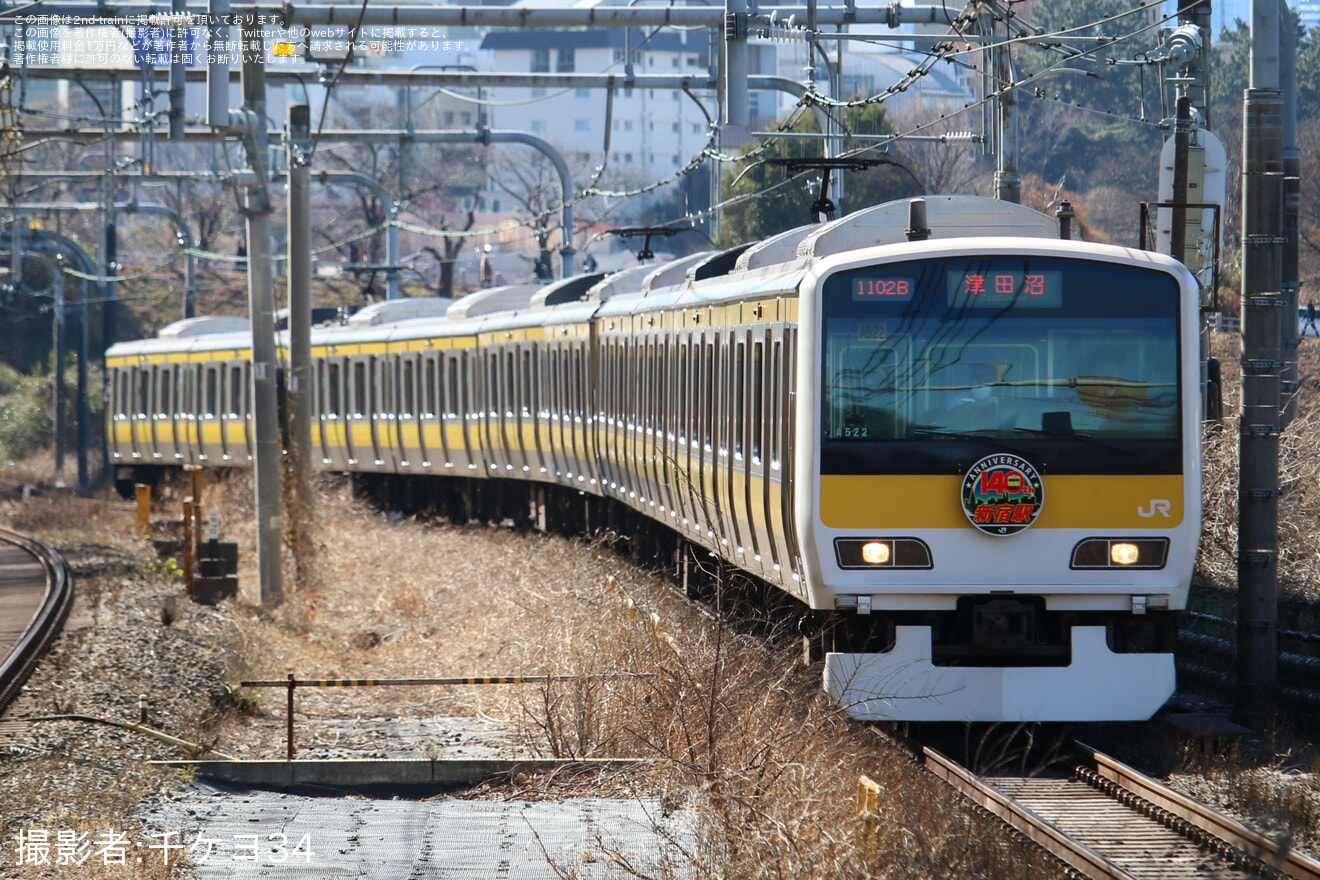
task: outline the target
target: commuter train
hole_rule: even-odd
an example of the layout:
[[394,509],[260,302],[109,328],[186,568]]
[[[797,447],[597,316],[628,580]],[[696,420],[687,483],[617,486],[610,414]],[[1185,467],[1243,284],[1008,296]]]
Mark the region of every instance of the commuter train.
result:
[[[824,650],[824,687],[857,718],[932,721],[1064,721],[1148,719],[1173,692],[1176,615],[1184,608],[1201,526],[1198,283],[1178,262],[1151,252],[1061,239],[1055,219],[1021,206],[968,196],[925,197],[928,236],[912,233],[909,202],[891,203],[724,251],[536,286],[495,288],[452,301],[426,298],[377,303],[342,324],[313,329],[312,456],[325,470],[383,475],[419,491],[512,492],[551,521],[591,502],[645,523],[680,546],[699,545],[835,622]],[[242,319],[200,318],[170,326],[155,339],[117,344],[107,353],[109,443],[118,478],[149,479],[152,467],[246,466],[251,456],[250,338]]]

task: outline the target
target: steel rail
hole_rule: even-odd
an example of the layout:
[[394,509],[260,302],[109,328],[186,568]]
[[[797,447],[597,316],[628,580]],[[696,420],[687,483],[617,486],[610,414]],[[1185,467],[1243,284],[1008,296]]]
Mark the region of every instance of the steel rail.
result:
[[[1082,764],[1074,772],[1074,779],[1149,820],[1222,861],[1215,870],[1227,869],[1234,876],[1288,877],[1297,880],[1320,880],[1320,862],[1278,843],[1207,806],[1191,800],[1121,762],[1079,743]],[[1036,783],[1050,784],[1051,780],[1010,778],[999,780],[981,778],[929,747],[923,749],[926,768],[966,797],[1038,845],[1082,877],[1110,880],[1135,880],[1138,876],[1105,855],[1107,844],[1091,846],[1031,809],[1027,786]],[[1033,798],[1055,813],[1064,801],[1057,787]],[[1087,810],[1085,803],[1068,800],[1068,810]]]
[[24,633],[7,656],[0,661],[0,715],[20,692],[42,654],[58,634],[71,608],[74,596],[72,573],[63,557],[52,547],[43,541],[8,529],[0,529],[0,540],[27,552],[44,573],[46,583],[45,596]]
[[1108,878],[1112,880],[1139,880],[1090,848],[1070,837],[1018,802],[983,781],[973,773],[930,747],[922,747],[926,769],[954,787],[958,792],[995,816],[1083,876],[1090,878]]
[[1226,842],[1277,871],[1299,880],[1320,880],[1320,863],[1289,847],[1284,847],[1236,821],[1165,786],[1134,769],[1101,752],[1086,748],[1090,760],[1094,762],[1098,774],[1202,830]]

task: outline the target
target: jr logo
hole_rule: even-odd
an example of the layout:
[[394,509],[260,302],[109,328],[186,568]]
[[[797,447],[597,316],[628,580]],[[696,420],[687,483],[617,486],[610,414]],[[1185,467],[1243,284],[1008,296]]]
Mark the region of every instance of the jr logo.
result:
[[1167,519],[1171,516],[1171,502],[1166,499],[1151,499],[1149,509],[1138,506],[1138,515],[1144,518],[1154,517],[1157,512]]

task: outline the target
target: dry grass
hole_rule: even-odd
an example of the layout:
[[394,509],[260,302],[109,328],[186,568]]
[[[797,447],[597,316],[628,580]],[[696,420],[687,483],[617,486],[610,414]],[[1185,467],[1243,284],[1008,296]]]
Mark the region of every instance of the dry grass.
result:
[[[1295,398],[1296,414],[1280,439],[1279,469],[1282,494],[1279,505],[1279,582],[1282,596],[1320,601],[1320,474],[1320,450],[1315,439],[1320,432],[1320,339],[1303,339],[1299,353],[1301,388]],[[1240,356],[1240,341],[1236,335],[1213,334],[1213,352],[1223,363],[1225,416],[1222,427],[1206,430],[1204,441],[1203,533],[1197,567],[1199,579],[1224,587],[1237,587],[1238,482],[1240,383],[1237,362]]]
[[[320,690],[298,694],[299,736],[314,737],[318,722],[332,718],[482,716],[498,719],[514,732],[521,752],[570,757],[642,757],[654,761],[648,771],[608,782],[612,792],[660,793],[665,804],[700,816],[699,848],[689,854],[697,875],[737,877],[1031,877],[1055,873],[1042,857],[963,805],[940,783],[918,770],[885,735],[845,717],[820,694],[819,672],[801,667],[796,650],[739,635],[674,596],[661,579],[636,571],[604,548],[497,528],[459,528],[415,520],[388,522],[353,497],[345,480],[322,480],[300,525],[300,570],[286,564],[289,601],[274,611],[257,607],[251,483],[243,473],[208,477],[203,508],[220,507],[226,539],[239,541],[242,599],[224,608],[231,624],[229,679],[285,677],[421,677],[555,673],[583,676],[549,686]],[[1282,447],[1282,583],[1291,594],[1320,598],[1320,461],[1311,438],[1320,422],[1320,344],[1307,341],[1302,348],[1304,388]],[[1235,585],[1237,470],[1236,338],[1215,339],[1227,379],[1224,429],[1206,435],[1205,529],[1197,575],[1217,585]],[[1252,817],[1281,816],[1279,828],[1315,828],[1317,776],[1223,760],[1202,767],[1231,805]],[[272,712],[233,715],[220,730],[219,749],[268,758],[283,754],[282,693],[252,695]],[[28,512],[27,528],[50,535],[64,529],[128,535],[131,525],[126,506],[60,500],[61,511]],[[851,796],[862,772],[881,782],[884,820],[864,840]],[[178,510],[183,489],[172,485],[159,494],[157,512]],[[600,680],[586,675],[623,670],[646,673],[652,678]],[[122,536],[125,547],[143,548],[141,542]]]
[[[700,817],[700,846],[689,858],[700,876],[1021,877],[1050,873],[1039,855],[968,809],[937,781],[917,769],[887,737],[842,715],[820,692],[819,670],[801,667],[797,650],[735,634],[674,595],[663,581],[631,568],[608,550],[548,536],[411,521],[389,522],[365,509],[340,483],[322,487],[315,566],[327,576],[319,593],[297,596],[274,614],[239,602],[229,609],[243,645],[238,665],[244,676],[415,677],[553,673],[582,676],[547,686],[376,689],[298,692],[299,740],[314,739],[318,723],[337,717],[481,715],[502,719],[516,736],[519,753],[574,757],[639,757],[653,760],[649,770],[608,782],[611,793],[653,794]],[[219,747],[232,753],[245,743],[274,758],[283,749],[283,695],[266,694],[270,715],[231,719]],[[862,772],[880,781],[884,789],[885,820],[860,847],[853,795]],[[592,672],[644,672],[653,678],[592,679]],[[223,498],[234,486],[207,491]]]

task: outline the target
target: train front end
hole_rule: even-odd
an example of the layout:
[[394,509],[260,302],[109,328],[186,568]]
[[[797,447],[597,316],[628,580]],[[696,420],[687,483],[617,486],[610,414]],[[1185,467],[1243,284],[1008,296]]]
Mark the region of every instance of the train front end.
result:
[[976,238],[887,246],[822,260],[801,292],[797,473],[816,477],[794,500],[811,606],[837,612],[826,652],[825,688],[855,716],[864,719],[944,721],[1065,721],[1146,719],[1173,694],[1177,617],[1185,606],[1200,530],[1200,416],[1197,283],[1182,266],[1160,255],[1108,246],[1038,239]]

